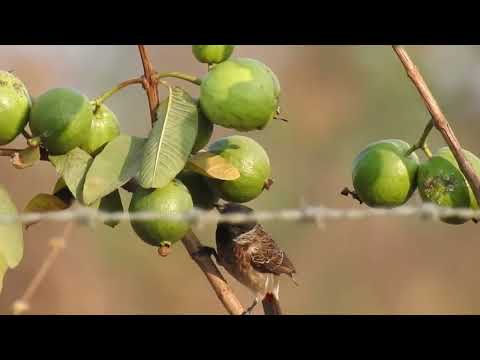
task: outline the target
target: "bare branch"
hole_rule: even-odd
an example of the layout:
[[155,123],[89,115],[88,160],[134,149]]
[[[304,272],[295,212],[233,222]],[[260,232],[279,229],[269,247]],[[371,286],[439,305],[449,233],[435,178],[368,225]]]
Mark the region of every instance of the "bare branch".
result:
[[461,170],[471,187],[477,201],[480,205],[480,179],[475,173],[473,168],[462,152],[462,148],[440,107],[433,96],[421,74],[409,56],[405,49],[400,46],[393,46],[394,51],[402,63],[406,71],[408,76],[416,87],[432,117],[434,126],[439,130],[447,144],[451,150]]
[[140,54],[144,71],[144,88],[147,94],[152,124],[156,121],[156,110],[158,106],[159,102],[159,97],[157,85],[154,76],[155,72],[152,64],[148,56],[148,52],[144,45],[138,45],[138,47]]
[[232,315],[240,315],[244,312],[244,308],[237,298],[216,266],[208,255],[196,255],[202,247],[202,245],[194,233],[191,232],[182,239],[184,245],[192,258],[198,265],[204,273],[214,290],[217,296],[227,310]]

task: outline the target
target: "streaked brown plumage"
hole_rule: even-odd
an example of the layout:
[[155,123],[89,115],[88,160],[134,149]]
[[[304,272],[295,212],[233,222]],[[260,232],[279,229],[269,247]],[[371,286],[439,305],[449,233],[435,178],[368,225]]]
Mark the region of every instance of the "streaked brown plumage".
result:
[[[265,314],[280,314],[281,312],[278,301],[279,295],[279,276],[283,274],[289,275],[294,281],[295,268],[283,250],[279,248],[272,238],[258,222],[251,222],[238,224],[234,223],[218,222],[216,236],[217,251],[216,256],[217,262],[227,270],[233,277],[252,291],[256,297],[254,303],[248,308],[247,312],[251,311],[259,301],[263,302]],[[228,203],[217,206],[218,211],[223,214],[232,213],[250,213],[254,211],[243,205]]]

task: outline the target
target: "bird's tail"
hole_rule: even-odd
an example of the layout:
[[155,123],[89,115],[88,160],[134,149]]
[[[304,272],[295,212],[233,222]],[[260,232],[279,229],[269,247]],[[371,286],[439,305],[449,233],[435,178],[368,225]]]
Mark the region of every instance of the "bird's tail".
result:
[[265,315],[282,315],[283,313],[280,306],[279,297],[279,288],[280,282],[278,276],[273,276],[269,279],[268,283],[272,286],[262,300],[262,303]]
[[266,315],[282,315],[282,312],[279,300],[275,297],[273,293],[267,293],[263,299],[262,302],[263,307],[265,316]]

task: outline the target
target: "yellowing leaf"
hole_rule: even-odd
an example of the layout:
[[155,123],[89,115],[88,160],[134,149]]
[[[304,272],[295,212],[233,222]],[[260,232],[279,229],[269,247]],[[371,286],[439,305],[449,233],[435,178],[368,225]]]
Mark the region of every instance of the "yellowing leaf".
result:
[[239,178],[240,174],[239,170],[235,167],[229,162],[219,155],[214,154],[209,152],[199,152],[198,154],[192,155],[187,163],[187,168],[202,175],[212,178],[223,180],[235,180]]
[[[32,198],[27,205],[24,212],[45,212],[60,211],[68,208],[69,204],[66,203],[56,196],[48,194],[41,193]],[[35,224],[39,221],[31,221],[33,222],[26,223],[25,226],[26,229]]]

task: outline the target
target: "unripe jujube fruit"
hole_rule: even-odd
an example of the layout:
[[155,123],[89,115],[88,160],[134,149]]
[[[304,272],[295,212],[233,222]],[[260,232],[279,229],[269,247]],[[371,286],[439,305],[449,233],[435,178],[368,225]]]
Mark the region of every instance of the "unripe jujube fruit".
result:
[[[420,165],[418,176],[418,182],[419,192],[422,198],[426,202],[430,202],[442,207],[455,208],[466,208],[479,209],[478,205],[473,192],[468,182],[460,170],[458,164],[451,151],[448,147],[443,147],[436,152],[432,158]],[[463,150],[464,155],[474,169],[476,173],[480,175],[480,159],[467,150]],[[441,218],[442,221],[451,224],[461,224],[470,220],[460,217],[451,216]]]
[[353,163],[352,179],[354,188],[360,200],[371,207],[384,207],[388,208],[400,206],[408,200],[416,189],[416,177],[418,169],[419,160],[415,152],[406,157],[405,154],[409,149],[410,145],[402,140],[392,139],[380,141],[370,144],[358,154]]
[[89,135],[93,116],[93,107],[85,96],[72,89],[58,88],[48,91],[36,98],[33,104],[31,114],[30,127],[34,136],[39,136],[43,144],[50,153],[56,155],[64,154],[81,145],[86,141]]
[[115,115],[107,106],[102,104],[94,114],[90,130],[86,140],[80,147],[88,153],[93,156],[99,153],[105,145],[119,135],[120,135],[120,128],[119,123]]
[[28,121],[31,105],[31,99],[25,86],[22,81],[12,74],[5,71],[0,71],[0,145],[4,145],[9,143],[15,139],[22,131],[25,127]]
[[[129,211],[133,213],[137,212],[152,211],[156,212],[160,215],[169,216],[178,216],[187,213],[193,209],[193,204],[191,196],[186,186],[180,180],[174,180],[163,188],[155,189],[148,189],[138,188],[133,194],[129,208]],[[185,220],[167,219],[161,219],[159,220],[137,221],[131,221],[132,227],[137,235],[145,242],[153,246],[168,246],[173,244],[180,240],[186,234],[190,228],[189,222]]]
[[252,139],[244,136],[236,135],[220,139],[209,146],[208,150],[213,153],[219,155],[225,159],[240,171],[240,177],[235,180],[226,181],[220,180],[212,180],[212,182],[219,193],[222,199],[233,202],[242,203],[250,201],[254,199],[260,195],[264,189],[265,185],[271,174],[271,170],[269,158],[264,148]]
[[232,128],[241,131],[259,130],[264,128],[277,114],[279,106],[280,89],[278,81],[272,74],[268,67],[256,60],[242,58],[229,60],[215,66],[204,78],[201,85],[200,103],[202,110],[209,120],[215,124],[228,128]]
[[213,64],[217,64],[227,60],[232,54],[234,50],[235,45],[192,45],[192,51],[195,57],[198,61],[202,63]]

